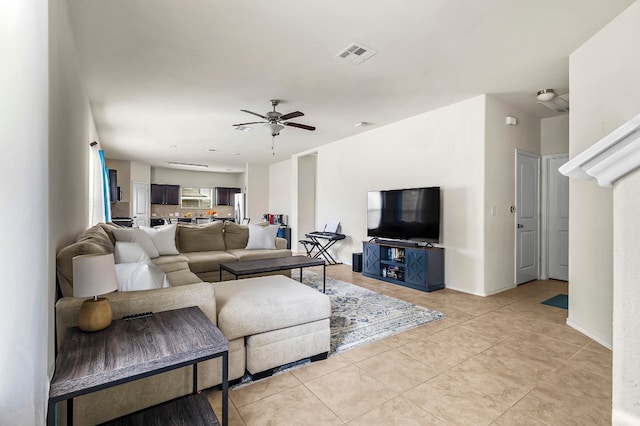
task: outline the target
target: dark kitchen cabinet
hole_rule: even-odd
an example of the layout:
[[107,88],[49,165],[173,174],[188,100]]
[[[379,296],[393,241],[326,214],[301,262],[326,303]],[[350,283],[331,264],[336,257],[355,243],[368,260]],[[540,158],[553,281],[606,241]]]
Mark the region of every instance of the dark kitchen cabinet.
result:
[[233,205],[234,199],[234,194],[242,192],[240,188],[216,187],[215,190],[215,205]]
[[151,197],[150,195],[151,204],[176,205],[180,205],[180,185],[151,184]]

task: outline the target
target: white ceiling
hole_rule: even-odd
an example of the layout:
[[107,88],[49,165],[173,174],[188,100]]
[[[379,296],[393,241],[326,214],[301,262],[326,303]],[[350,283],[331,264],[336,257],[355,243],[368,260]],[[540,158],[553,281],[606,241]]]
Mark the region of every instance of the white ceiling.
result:
[[[553,112],[535,102],[538,89],[553,88],[560,93],[568,93],[568,55],[634,1],[630,0],[399,0],[392,1],[326,0],[317,2],[286,0],[257,1],[245,0],[68,0],[80,66],[103,148],[108,158],[140,161],[167,168],[169,161],[206,164],[211,171],[244,171],[244,163],[270,163],[288,158],[294,154],[483,93],[493,94],[517,108],[541,118],[552,116]],[[269,99],[282,99],[278,112],[304,111],[305,116],[290,121],[316,126],[316,132],[287,127],[275,140],[275,157],[271,151],[271,135],[259,124],[247,133],[235,130],[231,124],[260,120],[239,109],[264,113],[271,110]],[[374,57],[359,65],[334,56],[354,41],[378,51]],[[353,127],[359,121],[368,122],[369,126]]]

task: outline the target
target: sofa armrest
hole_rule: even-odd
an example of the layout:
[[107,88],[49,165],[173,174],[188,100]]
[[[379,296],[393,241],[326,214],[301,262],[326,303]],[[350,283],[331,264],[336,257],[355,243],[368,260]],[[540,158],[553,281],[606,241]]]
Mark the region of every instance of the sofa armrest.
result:
[[287,240],[283,238],[277,237],[276,238],[275,243],[276,249],[287,249]]
[[[203,282],[194,284],[152,290],[123,292],[116,292],[104,295],[109,299],[114,319],[119,319],[127,315],[145,312],[159,312],[193,306],[198,306],[213,323],[217,325],[217,318],[214,288],[210,283]],[[82,304],[86,298],[62,297],[56,304],[56,322],[57,344],[59,349],[67,328],[77,326],[78,316]]]

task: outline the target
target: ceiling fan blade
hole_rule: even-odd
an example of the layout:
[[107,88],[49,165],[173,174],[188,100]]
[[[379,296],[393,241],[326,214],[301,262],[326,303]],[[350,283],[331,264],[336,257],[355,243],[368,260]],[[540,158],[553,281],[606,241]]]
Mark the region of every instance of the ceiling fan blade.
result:
[[257,116],[266,120],[268,120],[267,117],[264,116],[260,114],[247,110],[240,110],[240,111],[251,114]]
[[236,127],[239,126],[251,125],[256,124],[265,124],[269,122],[262,121],[260,122],[249,122],[245,123],[233,124],[232,126]]
[[290,122],[284,122],[280,123],[286,126],[299,128],[312,131],[316,130],[316,127],[302,124]]
[[304,115],[305,114],[299,111],[295,111],[287,114],[282,115],[280,118],[282,120],[290,120],[288,119],[304,116]]

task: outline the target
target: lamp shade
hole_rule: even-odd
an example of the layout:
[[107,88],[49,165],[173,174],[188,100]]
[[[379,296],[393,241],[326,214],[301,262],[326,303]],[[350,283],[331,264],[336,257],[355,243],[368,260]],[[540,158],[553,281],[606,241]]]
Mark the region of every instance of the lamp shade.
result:
[[114,256],[111,252],[107,254],[99,254],[83,255],[77,256],[72,259],[73,267],[73,293],[74,297],[93,297],[112,292],[118,289],[115,267]]
[[284,126],[281,125],[276,123],[270,123],[265,125],[267,127],[268,127],[273,137],[279,134],[280,130],[284,129]]

